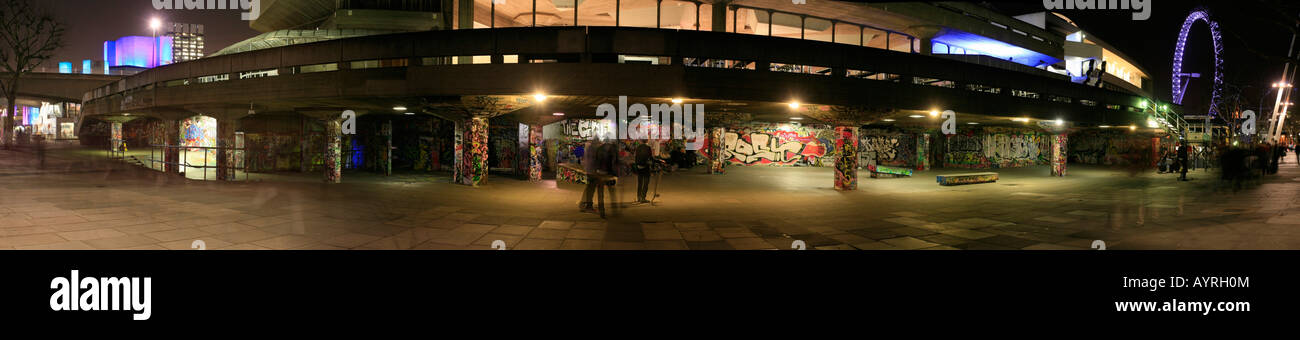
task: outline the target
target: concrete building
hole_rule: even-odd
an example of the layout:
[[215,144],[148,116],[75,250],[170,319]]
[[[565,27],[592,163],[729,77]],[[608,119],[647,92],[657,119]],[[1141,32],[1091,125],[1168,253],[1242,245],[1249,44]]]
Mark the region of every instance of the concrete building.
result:
[[166,30],[164,36],[171,38],[172,55],[175,62],[181,62],[193,60],[204,57],[205,46],[204,37],[204,26],[200,24],[174,23],[165,24]]
[[[150,69],[86,93],[84,115],[106,122],[110,131],[143,131],[154,145],[168,145],[157,169],[180,173],[182,150],[196,149],[214,162],[187,160],[221,179],[234,179],[237,171],[320,171],[330,183],[340,181],[342,170],[393,171],[452,171],[455,182],[477,186],[492,173],[531,179],[583,180],[573,167],[585,142],[619,127],[596,118],[599,105],[629,103],[703,106],[706,131],[695,135],[706,144],[697,154],[710,173],[725,173],[725,166],[807,166],[835,168],[837,189],[855,189],[859,169],[874,176],[905,168],[907,173],[941,167],[989,169],[1050,165],[1052,175],[1063,176],[1068,162],[1109,164],[1144,163],[1185,129],[1173,106],[1152,100],[1143,68],[1097,39],[1070,40],[1064,17],[1042,14],[1039,21],[968,3],[862,3],[823,1],[796,4],[781,0],[692,1],[654,0],[520,1],[460,0],[392,2],[286,1],[263,2],[260,17],[249,25],[265,33],[204,58]],[[1099,59],[1108,65],[1100,86],[1079,81],[1069,71],[1074,63]],[[625,141],[649,144],[664,155],[685,144],[678,138]],[[673,118],[647,127],[669,129],[690,122]]]

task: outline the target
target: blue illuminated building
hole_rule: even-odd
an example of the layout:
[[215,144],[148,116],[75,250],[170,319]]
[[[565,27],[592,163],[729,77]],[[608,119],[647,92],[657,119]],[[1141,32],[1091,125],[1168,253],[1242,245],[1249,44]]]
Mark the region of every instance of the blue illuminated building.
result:
[[172,43],[172,37],[164,36],[156,38],[141,36],[128,36],[112,41],[105,41],[104,46],[104,56],[106,63],[109,67],[121,67],[125,66],[143,68],[150,68],[174,63]]

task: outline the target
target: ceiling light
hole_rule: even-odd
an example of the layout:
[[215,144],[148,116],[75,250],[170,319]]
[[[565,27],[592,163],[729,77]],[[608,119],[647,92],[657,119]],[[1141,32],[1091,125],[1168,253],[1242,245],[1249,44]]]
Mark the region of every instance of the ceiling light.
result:
[[977,125],[981,123],[976,122],[969,122],[966,124],[971,125]]
[[921,115],[910,115],[907,117],[914,118],[922,118],[925,116]]
[[406,107],[402,106],[394,106],[393,109],[395,111],[406,111],[407,109]]
[[566,114],[562,112],[555,112],[551,114],[554,116],[563,116]]
[[684,101],[680,98],[674,98],[670,101],[674,104],[680,104]]
[[1060,126],[1064,124],[1063,120],[1058,118],[1059,119],[1056,119],[1054,123],[1055,123],[1056,126]]
[[793,101],[787,104],[792,109],[797,109],[800,107],[800,103],[796,101]]
[[1106,125],[1100,125],[1099,128],[1109,128],[1112,126]]
[[804,118],[800,117],[790,117],[791,120],[801,120]]
[[1027,122],[1030,120],[1027,118],[1014,118],[1011,120],[1015,121],[1022,122]]
[[536,101],[540,102],[545,101],[548,97],[547,95],[538,93],[540,94],[534,94],[533,97]]
[[930,116],[932,117],[936,117],[939,115],[939,111],[935,110],[931,110],[929,113]]
[[406,112],[403,114],[408,115],[415,115],[415,113],[413,112]]
[[882,119],[882,121],[889,122],[893,122],[897,120],[893,119],[885,118],[887,119]]

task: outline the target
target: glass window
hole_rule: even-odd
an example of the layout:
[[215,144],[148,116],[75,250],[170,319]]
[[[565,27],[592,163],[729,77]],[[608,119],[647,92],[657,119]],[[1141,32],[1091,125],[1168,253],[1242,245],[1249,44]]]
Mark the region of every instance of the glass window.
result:
[[307,65],[298,67],[298,73],[312,73],[319,72],[338,71],[338,63],[326,63],[328,64]]
[[[774,36],[799,39],[801,36],[801,28],[803,25],[801,18],[792,14],[784,13],[773,13],[770,20],[771,26],[771,35]],[[769,23],[764,22],[765,25]]]
[[630,27],[647,27],[651,28],[656,27],[656,7],[657,1],[653,0],[621,0],[619,6],[621,6],[619,10],[619,26]]
[[697,16],[699,15],[696,4],[691,2],[672,0],[664,0],[661,4],[661,18],[660,27],[668,29],[680,29],[695,30],[697,27]]
[[818,41],[831,42],[833,38],[832,32],[833,28],[832,22],[818,18],[809,17],[804,20],[804,38],[808,40],[814,40]]
[[616,5],[615,1],[609,0],[584,0],[579,3],[578,12],[578,24],[586,26],[615,26]]
[[887,36],[886,32],[875,28],[866,27],[862,33],[863,39],[866,43],[864,44],[865,46],[879,49],[887,49]]
[[919,44],[919,40],[913,40],[910,36],[894,33],[889,33],[889,49],[896,51],[910,53],[919,50],[919,46],[914,46],[914,44]]
[[853,45],[860,45],[862,34],[861,26],[843,23],[835,23],[835,35],[834,40],[835,42]]
[[713,30],[713,20],[712,15],[713,5],[702,3],[698,5],[698,22],[699,20],[698,30],[705,31],[709,31]]
[[767,23],[770,22],[769,13],[765,11],[750,9],[740,9],[738,15],[739,27],[737,27],[740,33],[747,33],[759,35],[769,35],[769,27]]

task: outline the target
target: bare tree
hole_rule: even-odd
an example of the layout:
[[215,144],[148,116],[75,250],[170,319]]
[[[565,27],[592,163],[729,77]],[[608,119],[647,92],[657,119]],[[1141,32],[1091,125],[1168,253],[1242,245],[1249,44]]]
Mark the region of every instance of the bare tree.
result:
[[4,95],[7,105],[3,119],[3,129],[0,133],[3,137],[4,148],[9,148],[14,141],[13,132],[17,105],[16,100],[20,78],[26,73],[31,72],[42,63],[51,58],[54,51],[63,45],[64,26],[47,11],[38,7],[33,0],[0,0],[0,74],[0,94]]

